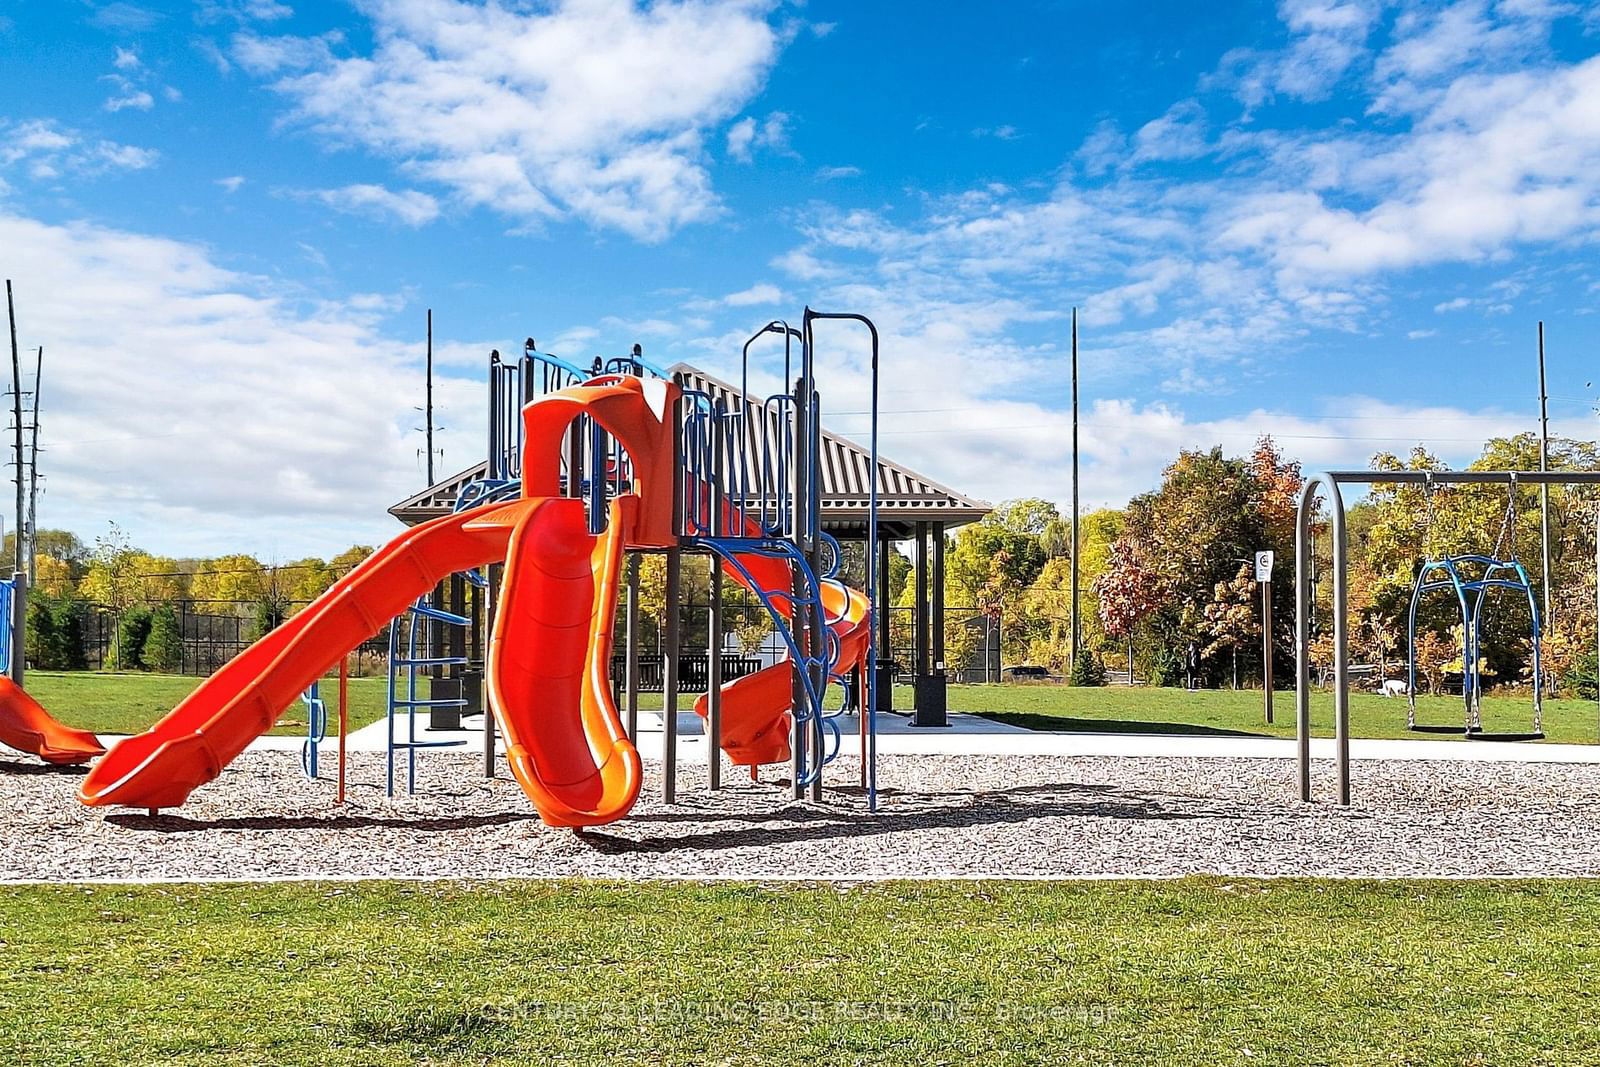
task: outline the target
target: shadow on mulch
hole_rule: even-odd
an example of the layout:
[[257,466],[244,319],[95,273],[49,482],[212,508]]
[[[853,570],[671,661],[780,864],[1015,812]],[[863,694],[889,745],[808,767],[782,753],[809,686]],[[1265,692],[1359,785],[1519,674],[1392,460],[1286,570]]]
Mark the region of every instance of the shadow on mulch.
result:
[[88,774],[88,767],[81,765],[60,765],[45,763],[19,762],[10,760],[0,760],[0,774],[49,775],[68,777],[80,777]]
[[666,853],[682,849],[722,850],[839,839],[859,839],[910,830],[957,829],[1068,817],[1139,820],[1241,819],[1237,812],[1212,809],[1196,804],[1176,807],[1167,799],[1103,785],[1040,784],[979,793],[899,794],[908,798],[935,799],[940,796],[970,799],[971,803],[897,811],[881,811],[874,815],[789,804],[768,813],[664,812],[634,816],[628,821],[638,823],[733,821],[787,824],[636,839],[592,828],[575,832],[576,837],[605,854]]
[[381,828],[425,832],[442,832],[513,824],[538,819],[537,813],[530,811],[525,813],[506,812],[490,815],[417,818],[341,815],[326,817],[304,816],[255,816],[205,820],[176,815],[147,815],[124,813],[108,815],[104,822],[126,829],[159,833],[188,833],[212,830],[331,830]]

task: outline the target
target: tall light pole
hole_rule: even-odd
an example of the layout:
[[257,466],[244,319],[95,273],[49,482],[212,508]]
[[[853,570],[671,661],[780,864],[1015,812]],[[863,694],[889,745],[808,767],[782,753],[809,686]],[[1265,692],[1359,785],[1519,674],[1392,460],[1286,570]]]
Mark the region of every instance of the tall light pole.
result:
[[[1541,502],[1541,527],[1543,606],[1544,617],[1541,629],[1548,633],[1551,622],[1552,595],[1551,550],[1549,510],[1549,484],[1545,483],[1540,486]],[[1541,435],[1540,440],[1540,472],[1548,472],[1549,450],[1549,440],[1544,335],[1544,324],[1541,319],[1538,324],[1538,357]]]
[[1069,677],[1074,676],[1080,645],[1079,505],[1079,387],[1078,364],[1078,314],[1075,306],[1072,310],[1071,332],[1072,452],[1070,561],[1071,619],[1069,665]]

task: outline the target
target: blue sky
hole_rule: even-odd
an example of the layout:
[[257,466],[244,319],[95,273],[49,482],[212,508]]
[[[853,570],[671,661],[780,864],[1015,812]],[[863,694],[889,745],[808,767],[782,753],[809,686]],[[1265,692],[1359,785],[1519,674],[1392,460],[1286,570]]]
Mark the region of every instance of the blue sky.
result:
[[[17,283],[20,343],[46,347],[43,522],[93,534],[115,517],[146,548],[187,555],[244,548],[281,559],[389,536],[384,506],[418,489],[423,309],[435,308],[445,470],[479,457],[484,353],[528,337],[575,359],[644,349],[728,375],[751,327],[804,306],[865,311],[885,329],[884,451],[978,497],[1067,496],[1064,354],[1069,308],[1082,306],[1086,501],[1115,504],[1150,486],[1179,447],[1219,444],[1240,452],[1265,431],[1311,466],[1351,465],[1420,440],[1459,465],[1484,437],[1534,426],[1534,323],[1547,320],[1555,430],[1600,437],[1595,415],[1600,212],[1600,7],[1546,0],[1390,4],[1361,0],[1212,5],[861,3],[384,0],[357,4],[230,0],[166,3],[0,2],[0,270]],[[860,350],[842,336],[823,356],[823,402],[841,431],[865,430]]]

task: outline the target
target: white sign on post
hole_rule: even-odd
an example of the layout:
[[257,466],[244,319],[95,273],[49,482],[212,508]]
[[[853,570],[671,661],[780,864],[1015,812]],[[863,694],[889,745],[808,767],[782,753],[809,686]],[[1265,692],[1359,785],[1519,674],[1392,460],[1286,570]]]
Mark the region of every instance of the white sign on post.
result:
[[1274,551],[1257,551],[1254,558],[1255,564],[1255,579],[1259,582],[1270,582],[1272,578],[1272,573],[1274,562]]

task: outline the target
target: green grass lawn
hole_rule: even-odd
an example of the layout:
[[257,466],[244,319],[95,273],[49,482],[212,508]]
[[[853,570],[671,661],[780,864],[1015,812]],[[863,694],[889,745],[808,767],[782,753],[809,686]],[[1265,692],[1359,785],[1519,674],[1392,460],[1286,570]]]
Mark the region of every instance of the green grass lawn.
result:
[[0,888],[0,1043],[9,1064],[253,1064],[936,1064],[1113,1063],[1210,1064],[1575,1063],[1600,1061],[1593,992],[1600,974],[1600,887],[1593,882],[1481,883],[1183,881],[1178,882],[894,884],[862,887],[570,883],[282,885]]
[[[1263,724],[1261,691],[1204,690],[1195,692],[1149,687],[1070,688],[1061,685],[1024,684],[954,685],[949,688],[949,708],[1039,730],[1277,736],[1294,736],[1293,693],[1276,693],[1274,726]],[[108,734],[141,732],[172,708],[201,681],[191,676],[31,671],[27,677],[27,690],[60,720],[74,726]],[[1449,733],[1411,733],[1405,729],[1405,701],[1360,692],[1352,695],[1352,736],[1371,738],[1457,738],[1462,713],[1457,698],[1420,697],[1420,721],[1449,727]],[[1550,741],[1591,744],[1600,739],[1600,713],[1594,701],[1556,700],[1545,703],[1545,730]],[[1531,710],[1528,698],[1489,697],[1484,700],[1484,725],[1489,732],[1519,733],[1529,729]],[[384,715],[385,679],[351,678],[351,730],[379,720]],[[1314,728],[1319,736],[1332,736],[1332,697],[1319,691],[1313,699]],[[274,733],[304,732],[305,708],[297,702],[286,711]],[[896,708],[907,710],[913,702],[910,687],[898,686],[895,693]],[[641,694],[641,708],[660,709],[660,694]],[[324,698],[333,701],[337,681],[331,678],[323,686]],[[698,694],[684,693],[679,707],[689,710]],[[839,688],[830,686],[831,703],[837,704]]]
[[[168,712],[203,681],[198,677],[165,674],[29,671],[24,678],[27,691],[58,719],[71,726],[107,734],[141,733]],[[381,719],[386,711],[386,680],[380,677],[350,679],[349,721],[351,730]],[[297,701],[284,713],[273,733],[284,734],[304,733],[306,726],[305,705]],[[330,733],[336,730],[337,700],[337,676],[323,682],[320,693],[328,703]]]
[[[1244,734],[1289,737],[1295,734],[1294,693],[1283,690],[1275,694],[1274,725],[1265,725],[1261,690],[1187,690],[1146,687],[1075,688],[1043,684],[951,685],[948,697],[950,710],[972,712],[1032,729],[1150,733]],[[1406,730],[1406,700],[1367,693],[1351,694],[1351,729],[1353,737],[1459,739],[1463,716],[1460,698],[1419,697],[1418,723],[1447,727],[1450,733],[1414,732]],[[1595,701],[1546,700],[1543,724],[1548,741],[1593,744],[1600,740],[1600,710]],[[1484,697],[1481,717],[1486,733],[1526,733],[1531,725],[1531,697]],[[1312,699],[1313,731],[1318,736],[1333,736],[1333,699],[1331,693],[1317,691]],[[909,690],[896,688],[896,707],[911,708]]]

